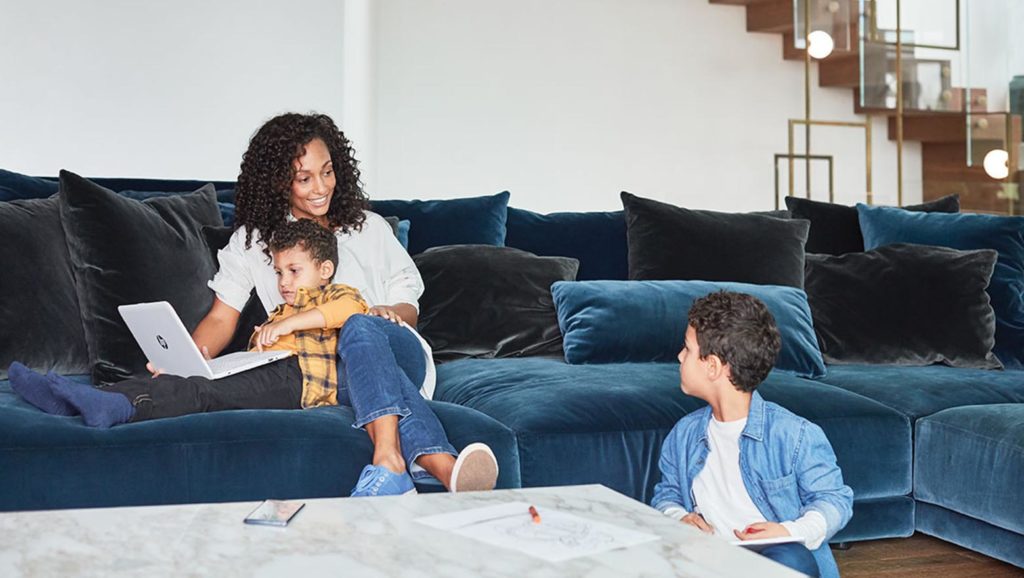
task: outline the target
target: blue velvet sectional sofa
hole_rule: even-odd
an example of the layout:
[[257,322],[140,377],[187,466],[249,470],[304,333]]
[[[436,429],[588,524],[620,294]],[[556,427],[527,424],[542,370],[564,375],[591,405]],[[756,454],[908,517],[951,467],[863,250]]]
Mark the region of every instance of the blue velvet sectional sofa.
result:
[[[921,531],[1024,567],[1024,410],[1024,371],[987,371],[936,366],[916,367],[831,365],[823,378],[809,379],[775,370],[760,388],[762,395],[823,427],[855,496],[853,521],[834,538],[835,543],[905,536]],[[372,451],[366,436],[351,428],[352,413],[341,407],[305,411],[240,411],[191,416],[118,427],[108,431],[88,429],[78,419],[46,416],[14,396],[7,382],[0,381],[0,511],[346,495]],[[661,443],[675,422],[704,403],[680,393],[677,364],[664,362],[571,365],[557,355],[496,359],[460,359],[440,364],[433,406],[457,448],[478,439],[492,445],[501,465],[500,488],[600,483],[646,503],[659,477],[657,464]],[[626,279],[625,229],[620,213],[541,215],[510,208],[502,216],[506,244],[540,254],[579,258],[581,279]],[[118,190],[192,191],[195,182],[100,180],[96,183]],[[230,218],[230,195],[223,196],[222,213]],[[422,224],[412,220],[412,236]],[[5,331],[18,331],[0,319]]]

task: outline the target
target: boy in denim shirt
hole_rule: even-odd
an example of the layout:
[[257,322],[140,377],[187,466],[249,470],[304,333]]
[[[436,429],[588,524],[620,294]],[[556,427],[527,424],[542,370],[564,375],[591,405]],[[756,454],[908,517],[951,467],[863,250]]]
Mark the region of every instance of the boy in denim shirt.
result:
[[652,505],[667,515],[723,538],[745,540],[790,536],[801,538],[804,542],[771,546],[760,554],[811,576],[838,576],[838,569],[826,541],[847,524],[852,514],[853,491],[845,485],[830,444],[820,427],[763,398],[754,390],[768,376],[781,347],[781,337],[770,313],[761,301],[749,295],[721,291],[696,300],[690,310],[684,346],[679,355],[682,392],[707,401],[709,405],[682,418],[664,441],[659,466],[663,477],[655,488]]

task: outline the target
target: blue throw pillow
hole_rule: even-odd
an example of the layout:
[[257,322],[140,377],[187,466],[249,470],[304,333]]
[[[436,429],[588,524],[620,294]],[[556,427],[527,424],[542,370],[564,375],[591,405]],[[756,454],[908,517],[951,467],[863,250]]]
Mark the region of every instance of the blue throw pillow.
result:
[[1007,369],[1024,369],[1024,217],[1016,217],[975,214],[915,213],[887,207],[870,207],[859,203],[857,208],[866,250],[896,243],[907,243],[942,246],[960,250],[995,249],[999,254],[987,291],[996,317],[995,346],[992,350]]
[[35,177],[0,169],[0,201],[8,201],[24,199],[46,198],[58,192],[59,185],[57,181]]
[[825,375],[826,370],[814,331],[806,294],[801,290],[791,287],[725,282],[690,281],[586,281],[582,282],[555,282],[552,287],[566,361],[571,364],[674,361],[683,345],[688,312],[694,300],[716,291],[725,290],[750,294],[762,300],[774,317],[782,337],[782,347],[775,367],[801,377],[818,378]]
[[505,242],[506,246],[517,248],[542,256],[563,256],[577,259],[580,263],[577,280],[628,280],[626,224],[623,211],[605,212],[564,212],[545,214],[509,207]]
[[445,200],[393,200],[371,201],[371,210],[385,217],[391,216],[410,221],[409,242],[408,250],[411,255],[416,255],[432,247],[459,244],[478,244],[496,246],[505,246],[507,207],[510,194],[506,191],[491,196]]
[[397,238],[401,245],[408,251],[409,243],[409,234],[411,226],[411,222],[408,220],[400,220],[397,229]]

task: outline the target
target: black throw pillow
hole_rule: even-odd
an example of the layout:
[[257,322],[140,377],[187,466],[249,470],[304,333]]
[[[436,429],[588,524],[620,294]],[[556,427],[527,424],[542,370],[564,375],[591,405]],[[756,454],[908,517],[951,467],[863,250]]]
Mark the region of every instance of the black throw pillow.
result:
[[52,370],[62,374],[87,374],[90,368],[88,352],[84,335],[71,264],[60,219],[58,197],[0,202],[0,296],[0,375],[0,379],[6,379],[8,368],[13,361],[19,361],[31,368],[44,372]]
[[804,244],[809,224],[803,220],[792,220],[757,214],[731,213],[687,209],[621,192],[626,218],[629,266],[629,278],[635,280],[686,280],[727,281],[803,288]]
[[222,222],[213,185],[207,185],[190,194],[152,198],[142,201],[128,199],[68,171],[60,171],[60,211],[67,244],[76,279],[77,294],[94,380],[105,383],[145,374],[145,358],[117,310],[118,305],[167,300],[176,311],[188,330],[192,331],[209,310],[213,295],[206,285],[216,271],[200,230],[204,226],[222,226]]
[[[864,241],[861,231],[856,207],[787,196],[785,202],[793,218],[810,220],[811,225],[805,248],[808,253],[818,253],[834,255],[864,251]],[[959,195],[955,194],[917,205],[904,206],[904,210],[920,212],[958,213],[960,209]]]
[[995,341],[995,316],[986,291],[998,255],[994,250],[959,251],[943,247],[894,243],[871,251],[835,256],[808,254],[807,259],[805,289],[823,356],[828,363],[911,365],[915,366],[942,363],[950,366],[992,369],[1002,367],[992,351]]
[[555,281],[574,281],[578,270],[578,260],[564,257],[541,257],[517,249],[484,245],[452,245],[429,249],[413,258],[425,283],[425,292],[419,301],[420,307],[418,330],[432,347],[437,362],[463,358],[521,357],[544,355],[563,356],[562,340],[550,287]]
[[[221,355],[242,351],[246,351],[255,326],[262,324],[268,319],[268,315],[254,288],[251,290],[249,298],[240,313],[238,324],[230,342],[220,354]],[[219,227],[203,226],[202,233],[214,264],[219,269],[217,253],[227,245],[234,231],[234,227]]]

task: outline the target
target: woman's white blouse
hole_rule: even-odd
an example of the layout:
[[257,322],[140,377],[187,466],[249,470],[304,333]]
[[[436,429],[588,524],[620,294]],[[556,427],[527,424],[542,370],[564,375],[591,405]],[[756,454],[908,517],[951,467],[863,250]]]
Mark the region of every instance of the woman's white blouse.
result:
[[[372,212],[365,211],[366,218],[360,231],[336,232],[339,252],[339,261],[333,282],[348,285],[358,290],[369,306],[408,303],[418,309],[418,300],[424,289],[423,281],[412,259],[394,236],[392,228],[384,218]],[[243,226],[233,233],[227,245],[218,252],[219,270],[208,284],[220,300],[237,311],[243,309],[254,287],[261,302],[268,313],[284,301],[279,292],[273,266],[255,232],[251,247],[245,248],[246,230]],[[423,346],[427,357],[427,375],[421,391],[429,399],[433,394],[435,375],[430,348],[422,338],[410,327]],[[289,212],[288,220],[296,220]]]

